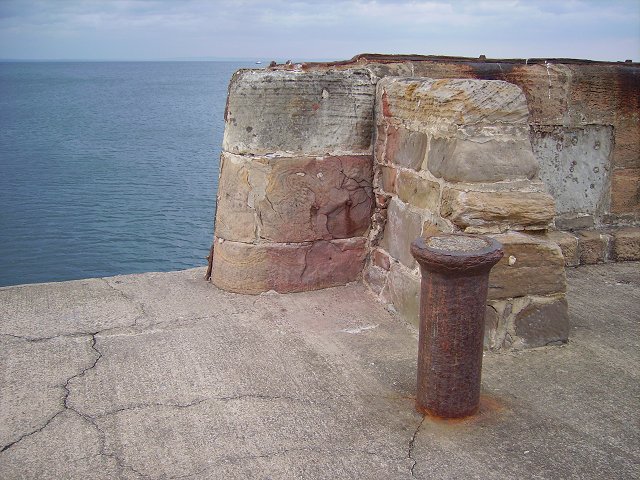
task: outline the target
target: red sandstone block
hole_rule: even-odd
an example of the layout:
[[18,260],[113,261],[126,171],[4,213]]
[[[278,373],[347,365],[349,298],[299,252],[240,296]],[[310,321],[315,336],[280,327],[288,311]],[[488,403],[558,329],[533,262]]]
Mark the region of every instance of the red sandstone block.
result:
[[640,212],[640,168],[626,169],[614,170],[612,176],[611,199],[611,212],[618,214]]
[[311,290],[346,284],[359,278],[363,268],[366,255],[366,238],[359,237],[350,239],[289,244],[276,243],[252,244],[227,241],[216,241],[213,260],[212,283],[222,289],[238,293],[255,294],[271,290],[283,293]]

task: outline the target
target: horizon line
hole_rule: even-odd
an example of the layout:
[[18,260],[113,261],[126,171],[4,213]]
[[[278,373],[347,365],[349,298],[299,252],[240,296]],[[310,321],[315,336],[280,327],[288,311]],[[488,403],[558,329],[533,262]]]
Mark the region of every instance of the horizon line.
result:
[[[0,58],[0,62],[32,62],[36,63],[51,62],[177,62],[181,61],[186,62],[200,62],[215,61],[267,63],[274,61],[278,63],[284,63],[287,59],[278,57],[274,58],[260,57],[218,57],[213,56],[209,57],[178,57],[156,58],[136,58],[132,59],[116,58],[20,58]],[[335,59],[321,59],[316,58],[312,59],[296,60],[295,63],[306,62],[318,62],[335,61]]]

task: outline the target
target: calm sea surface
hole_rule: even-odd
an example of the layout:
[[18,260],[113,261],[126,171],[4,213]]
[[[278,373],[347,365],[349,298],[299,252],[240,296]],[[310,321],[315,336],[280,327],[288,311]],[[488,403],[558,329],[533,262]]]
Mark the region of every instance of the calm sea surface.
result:
[[231,74],[249,63],[213,62],[135,62],[57,63],[0,63],[0,286],[104,276],[126,273],[175,270],[204,265],[212,238],[226,91]]

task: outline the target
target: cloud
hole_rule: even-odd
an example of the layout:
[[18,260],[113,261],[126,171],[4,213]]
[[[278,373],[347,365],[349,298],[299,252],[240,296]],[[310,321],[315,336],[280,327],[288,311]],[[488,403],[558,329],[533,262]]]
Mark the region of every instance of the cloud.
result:
[[476,56],[480,52],[492,56],[573,56],[604,59],[638,58],[640,51],[640,1],[564,0],[460,0],[456,1],[362,0],[313,1],[255,0],[181,0],[62,0],[58,1],[28,0],[0,0],[0,57],[49,58],[53,55],[74,58],[100,53],[105,58],[126,58],[215,55],[219,56],[325,58],[343,58],[362,51],[433,53]]

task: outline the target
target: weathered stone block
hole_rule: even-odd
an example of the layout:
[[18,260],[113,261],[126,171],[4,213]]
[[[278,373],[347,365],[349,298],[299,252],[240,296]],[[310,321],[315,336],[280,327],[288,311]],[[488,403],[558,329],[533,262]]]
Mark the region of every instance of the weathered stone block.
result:
[[[530,179],[534,178],[538,170],[538,163],[533,154],[529,140],[526,136],[516,136],[512,135],[506,138],[496,135],[494,138],[487,136],[466,139],[462,138],[448,140],[435,138],[431,140],[427,164],[429,171],[435,176],[451,182],[492,182],[525,178]],[[446,142],[448,146],[441,145]]]
[[564,343],[568,340],[569,330],[569,323],[568,306],[565,297],[548,299],[541,297],[536,298],[532,298],[530,302],[524,309],[517,313],[514,324],[515,328],[515,332],[525,347],[538,347],[551,344]]
[[268,160],[271,170],[266,178],[262,196],[256,196],[256,209],[258,213],[261,237],[276,242],[300,242],[320,239],[347,238],[363,235],[369,227],[373,203],[372,174],[372,162],[370,156],[343,156],[341,157],[309,158],[282,158]]
[[629,227],[613,231],[612,252],[613,258],[618,261],[635,261],[640,260],[640,228],[633,228]]
[[301,242],[322,239],[347,238],[363,235],[369,228],[373,206],[372,165],[371,156],[350,156],[315,158],[302,157],[290,158],[247,157],[224,153],[217,211],[216,236],[228,240],[253,243],[256,239],[256,225],[261,238],[277,242]]
[[380,166],[380,185],[383,191],[390,194],[396,194],[396,185],[397,171],[395,168],[387,166]]
[[[627,117],[618,116],[615,128],[615,145],[613,158],[612,160],[613,168],[620,169],[640,168],[640,118],[636,109],[635,115],[632,110]],[[637,79],[640,75],[634,75],[637,84],[635,93],[636,101],[636,105],[640,105],[640,93],[636,90],[640,90],[640,81]],[[629,97],[625,97],[624,105],[629,109],[633,100]]]
[[397,183],[397,192],[400,199],[406,203],[419,208],[426,209],[437,213],[439,209],[440,186],[439,183],[425,179],[416,174],[406,170],[402,170],[398,172]]
[[518,297],[529,295],[547,295],[565,292],[566,284],[564,258],[560,247],[556,244],[538,236],[520,233],[491,235],[502,244],[505,255],[491,271],[489,279],[489,299],[500,299]]
[[518,85],[524,92],[526,96],[530,114],[530,123],[535,124],[548,124],[552,125],[563,124],[569,109],[568,103],[569,89],[572,73],[566,65],[560,65],[548,62],[543,65],[526,65],[514,66],[507,75],[505,79]]
[[364,269],[363,276],[363,280],[375,295],[379,295],[382,291],[386,284],[387,277],[388,271],[373,265],[369,265]]
[[442,174],[440,170],[452,156],[456,145],[455,141],[455,137],[449,136],[445,137],[441,136],[433,135],[429,139],[429,143],[421,169],[429,171],[435,176],[439,178]]
[[421,234],[422,222],[422,217],[408,206],[396,198],[393,198],[388,209],[388,217],[384,235],[381,245],[393,257],[409,268],[414,268],[417,264],[410,252],[410,244]]
[[595,220],[592,215],[570,213],[572,214],[567,214],[556,216],[555,221],[555,226],[560,230],[568,230],[572,231],[576,230],[591,229],[594,227]]
[[446,188],[443,193],[441,209],[441,215],[463,229],[470,227],[496,228],[503,231],[507,229],[520,230],[527,228],[532,229],[546,229],[554,216],[554,201],[550,195],[541,191],[465,191],[452,188]]
[[512,348],[516,349],[537,347],[546,345],[567,342],[569,330],[569,320],[567,304],[563,293],[549,296],[524,296],[501,300],[490,300],[486,309],[485,324],[485,348],[496,350],[504,348]]
[[595,214],[608,208],[608,197],[610,162],[611,151],[613,146],[613,127],[606,125],[589,125],[577,128],[538,126],[532,127],[531,136],[533,150],[540,164],[539,175],[556,201],[556,210],[558,214],[575,213]]
[[393,263],[390,270],[387,280],[387,294],[389,300],[404,319],[416,326],[419,324],[420,288],[420,277],[414,274],[410,271],[397,263]]
[[524,94],[516,85],[507,82],[464,79],[423,80],[395,78],[384,78],[378,82],[377,97],[382,106],[381,112],[384,117],[401,118],[409,128],[431,134],[437,131],[455,131],[457,125],[474,124],[496,124],[513,123],[526,124],[529,112]]
[[371,152],[375,83],[376,79],[368,70],[316,71],[275,71],[262,70],[241,70],[235,73],[230,83],[225,118],[226,123],[223,144],[223,149],[231,153],[260,155],[279,152],[292,152],[305,155],[318,155]]
[[630,169],[615,170],[612,175],[611,200],[611,212],[619,214],[626,213],[640,213],[640,168]]
[[[568,112],[570,116],[567,120],[573,123],[594,124],[616,124],[621,119],[635,117],[635,125],[638,125],[637,109],[640,101],[640,80],[638,76],[638,68],[620,64],[616,65],[602,65],[594,64],[580,65],[570,64],[565,66],[570,72],[568,96],[570,108]],[[619,144],[616,140],[616,149]]]
[[212,282],[221,289],[238,293],[255,294],[271,290],[283,293],[310,290],[345,284],[358,278],[362,270],[366,256],[366,238],[359,238],[291,244],[250,244],[238,242],[216,240],[213,259]]
[[608,247],[609,239],[607,235],[597,231],[591,231],[587,230],[578,232],[579,246],[580,263],[584,265],[603,263],[608,258]]
[[502,344],[502,340],[498,343],[497,339],[500,322],[500,317],[496,309],[491,306],[487,306],[485,312],[485,326],[483,343],[484,349],[495,350],[501,348]]
[[430,221],[425,221],[423,224],[421,235],[423,238],[427,238],[431,236],[437,235],[442,233],[444,230],[439,227],[437,225]]
[[397,128],[389,127],[385,155],[385,162],[398,165],[415,170],[419,170],[424,160],[428,143],[428,137],[423,133],[416,131],[412,131],[402,127]]
[[218,237],[240,242],[251,243],[256,240],[256,212],[249,204],[249,198],[252,192],[252,188],[249,181],[249,174],[252,168],[242,157],[224,154],[221,157],[221,171],[218,190],[219,194],[217,202],[215,230]]
[[557,244],[560,247],[565,260],[565,266],[578,266],[580,263],[580,259],[578,245],[578,240],[576,236],[567,232],[559,231],[549,231],[546,235],[546,239]]
[[390,268],[391,261],[389,255],[385,252],[379,248],[375,248],[372,253],[372,260],[374,265],[388,271]]

